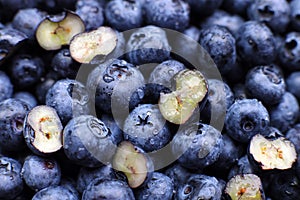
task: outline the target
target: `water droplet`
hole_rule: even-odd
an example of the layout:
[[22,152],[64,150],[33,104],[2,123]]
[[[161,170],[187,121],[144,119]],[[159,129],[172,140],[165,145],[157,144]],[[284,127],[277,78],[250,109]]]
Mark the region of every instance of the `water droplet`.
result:
[[196,139],[195,137],[192,142],[195,143],[198,141],[197,137]]
[[107,83],[111,83],[110,82],[114,81],[114,78],[106,74],[103,76],[103,80]]
[[154,139],[152,139],[154,138],[150,139],[150,144],[154,145],[155,143]]
[[64,148],[64,149],[68,149],[69,147],[69,145],[65,145]]
[[153,130],[153,135],[157,135],[158,134],[158,130],[156,129]]
[[11,174],[10,176],[10,180],[13,180],[14,178]]
[[137,92],[139,98],[142,99],[144,96],[144,91],[142,89],[138,89]]
[[147,113],[146,113],[148,116],[151,115],[151,111],[147,111]]
[[174,70],[173,69],[169,69],[168,72],[171,76],[172,75],[174,74]]

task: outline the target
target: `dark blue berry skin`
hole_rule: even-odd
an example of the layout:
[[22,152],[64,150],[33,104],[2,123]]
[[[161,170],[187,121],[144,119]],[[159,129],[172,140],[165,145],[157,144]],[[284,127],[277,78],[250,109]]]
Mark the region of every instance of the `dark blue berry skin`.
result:
[[48,91],[46,97],[46,105],[50,106],[56,109],[57,113],[59,116],[63,124],[66,124],[73,116],[77,116],[89,113],[89,104],[90,100],[89,95],[87,90],[83,84],[75,80],[69,79],[61,79],[54,84]]
[[286,79],[285,79],[287,87],[287,90],[291,93],[298,99],[300,100],[300,88],[298,87],[300,84],[300,72],[294,72],[290,74],[289,75]]
[[139,27],[142,25],[143,21],[143,13],[142,6],[139,1],[140,0],[112,0],[107,3],[104,11],[107,22],[114,28],[120,31],[124,31]]
[[223,1],[224,0],[187,0],[187,1],[190,6],[191,10],[195,15],[200,17],[204,16],[208,16],[210,15],[216,10],[220,7]]
[[85,25],[85,27],[87,31],[96,29],[103,25],[104,21],[104,18],[103,9],[100,3],[96,0],[87,0],[89,1],[83,0],[78,0],[76,3],[76,11],[75,9],[76,14],[78,14],[83,21]]
[[22,165],[17,160],[7,157],[1,156],[0,159],[0,198],[4,200],[7,200],[16,198],[23,190],[23,185],[24,187],[23,181],[21,177],[21,171]]
[[67,157],[74,162],[79,165],[89,167],[98,167],[111,161],[111,159],[114,154],[116,147],[115,141],[111,133],[104,123],[95,117],[90,115],[83,115],[71,119],[64,129],[63,136],[63,145],[64,151]]
[[94,179],[88,186],[86,190],[84,191],[82,196],[82,200],[101,199],[120,200],[120,199],[125,200],[134,200],[135,198],[132,189],[126,184],[128,183],[118,180],[110,180]]
[[12,27],[24,33],[28,36],[29,39],[34,40],[35,38],[35,32],[37,27],[42,20],[46,17],[47,13],[40,10],[36,8],[26,8],[28,9],[23,9],[18,11],[14,17],[12,23]]
[[147,23],[150,24],[165,28],[173,29],[178,31],[182,31],[188,26],[189,22],[190,9],[189,5],[185,1],[179,0],[174,1],[172,0],[158,0],[154,1],[150,0],[146,0],[144,6],[146,18]]
[[179,156],[178,162],[183,166],[192,169],[203,169],[208,166],[214,163],[218,158],[221,152],[222,146],[224,145],[223,138],[221,134],[218,130],[211,126],[206,124],[196,123],[191,124],[186,124],[188,125],[180,128],[174,137],[172,141],[172,151],[175,157]]
[[124,139],[131,141],[135,145],[140,147],[147,152],[158,150],[165,146],[170,141],[171,137],[171,132],[166,121],[161,114],[157,105],[145,104],[141,104],[132,111],[129,115],[125,121],[123,129],[124,133]]
[[100,118],[99,119],[104,123],[111,133],[114,144],[119,144],[122,140],[123,142],[123,132],[118,125],[112,116],[108,114],[102,114]]
[[296,151],[298,154],[299,157],[300,153],[300,144],[299,146],[300,142],[300,124],[295,124],[293,128],[289,129],[286,133],[285,137],[293,143],[295,147]]
[[285,32],[290,21],[290,8],[289,3],[285,0],[275,0],[271,1],[267,0],[256,0],[249,6],[247,11],[248,15],[248,17],[252,20],[258,21],[266,24],[276,33],[281,33]]
[[111,59],[97,66],[89,75],[87,83],[87,87],[90,93],[90,96],[95,99],[96,108],[103,112],[108,113],[119,112],[118,117],[122,117],[123,112],[128,112],[128,107],[135,107],[135,105],[130,105],[130,98],[134,91],[145,84],[145,81],[143,76],[139,69],[124,60],[115,59]]
[[77,0],[46,0],[48,1],[40,0],[35,0],[36,4],[37,3],[36,7],[40,9],[44,10],[50,14],[56,14],[62,12],[66,10],[75,10],[75,4]]
[[300,31],[300,2],[296,0],[292,0],[294,1],[291,1],[290,5],[291,9],[291,24],[294,29],[294,30],[299,31]]
[[25,144],[23,136],[23,123],[24,119],[30,108],[29,107],[26,103],[22,101],[17,99],[10,98],[0,102],[0,145],[2,150],[11,151],[22,151],[24,146],[25,148]]
[[76,182],[71,178],[67,177],[63,177],[61,180],[60,185],[61,186],[66,188],[67,189],[75,196],[79,199],[80,199],[80,195],[76,188]]
[[75,79],[80,66],[81,65],[77,62],[71,57],[69,49],[61,49],[53,58],[51,64],[52,69],[56,72],[62,77],[66,78]]
[[243,100],[238,100],[234,102],[228,110],[226,115],[225,122],[225,127],[228,135],[238,142],[245,143],[249,142],[252,137],[253,136],[266,130],[267,126],[269,125],[270,119],[269,114],[267,110],[262,103],[255,99],[241,99]]
[[44,63],[43,62],[41,58],[37,57],[27,54],[20,54],[12,58],[12,62],[10,66],[10,74],[13,82],[16,88],[21,88],[19,89],[28,88],[32,86],[38,82],[44,73],[45,69]]
[[176,192],[175,200],[183,200],[194,199],[213,200],[217,200],[221,199],[222,191],[222,185],[215,177],[209,176],[202,174],[194,174],[187,180],[186,180],[185,184],[180,185]]
[[163,174],[158,172],[154,172],[151,179],[148,181],[146,185],[140,188],[139,188],[135,191],[135,195],[136,199],[143,200],[149,199],[162,200],[171,200],[173,195],[174,185],[172,179],[167,176]]
[[237,52],[240,58],[246,63],[253,66],[259,65],[263,65],[272,63],[276,57],[276,50],[275,39],[271,31],[265,24],[254,21],[247,21],[240,27],[236,35],[236,42]]
[[232,167],[229,173],[228,174],[228,180],[229,180],[236,175],[241,174],[250,174],[254,173],[254,171],[251,166],[247,155],[246,155],[242,157],[241,157],[235,165],[233,166]]
[[279,54],[278,56],[281,63],[281,66],[285,69],[292,71],[295,71],[300,70],[300,33],[298,32],[290,32],[285,36],[285,40],[279,50]]
[[61,172],[59,164],[57,161],[51,158],[46,158],[34,155],[31,155],[27,157],[26,158],[23,165],[21,174],[27,186],[28,186],[33,190],[38,191],[47,187],[51,186],[55,186],[59,185],[61,178]]
[[109,165],[105,165],[99,168],[90,168],[82,167],[79,172],[78,175],[77,180],[77,184],[76,188],[81,194],[94,179],[111,180],[116,178],[116,174],[113,168]]
[[263,66],[259,66],[255,67],[248,71],[247,75],[246,76],[245,85],[247,93],[250,98],[255,98],[263,102],[264,105],[267,106],[273,105],[279,103],[282,97],[286,90],[286,86],[284,78],[276,69],[274,69],[273,65],[267,65]]
[[246,88],[244,84],[239,83],[235,85],[234,85],[232,89],[232,90],[234,94],[234,99],[236,100],[247,99],[247,95]]
[[35,96],[28,92],[24,91],[19,91],[21,92],[16,92],[13,96],[13,98],[21,100],[28,104],[32,109],[34,107],[37,106],[38,103],[35,97]]
[[170,47],[164,30],[156,26],[149,25],[144,27],[143,27],[136,30],[132,33],[128,41],[127,40],[126,51],[127,52],[126,56],[130,63],[139,65],[147,63],[160,63],[168,59],[169,60],[171,47]]
[[290,129],[296,122],[299,116],[299,105],[297,100],[295,96],[288,92],[286,92],[279,103],[271,108],[270,109],[270,117],[271,125],[277,128],[283,133]]
[[235,64],[236,60],[236,56],[235,39],[231,33],[229,32],[227,28],[226,28],[222,26],[215,25],[207,27],[201,30],[199,40],[200,45],[206,50],[214,61],[221,73],[222,74],[226,74],[229,70],[233,64]]
[[0,102],[4,100],[12,97],[13,91],[13,86],[11,82],[10,78],[5,72],[1,71],[0,71]]
[[46,104],[46,95],[49,89],[53,86],[55,82],[61,78],[57,73],[53,71],[49,71],[46,75],[42,77],[40,82],[36,85],[35,90],[35,96],[36,96],[39,103],[42,104]]
[[63,186],[50,186],[39,191],[33,196],[32,200],[47,200],[51,199],[68,200],[77,200],[81,199],[69,189]]
[[223,0],[223,2],[222,6],[224,9],[225,10],[231,13],[236,14],[243,16],[246,16],[247,12],[247,8],[256,0]]
[[181,164],[176,163],[172,166],[167,168],[167,170],[163,173],[166,175],[170,178],[171,178],[174,184],[174,189],[177,189],[180,185],[184,184],[187,179],[188,179],[190,175],[191,177],[191,173],[185,168],[180,165]]

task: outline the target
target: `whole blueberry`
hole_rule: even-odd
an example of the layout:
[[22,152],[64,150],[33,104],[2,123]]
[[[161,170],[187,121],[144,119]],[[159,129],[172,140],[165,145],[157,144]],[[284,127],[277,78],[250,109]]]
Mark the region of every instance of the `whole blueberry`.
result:
[[273,106],[270,110],[270,117],[271,125],[279,129],[283,133],[290,129],[296,122],[298,120],[299,114],[299,105],[297,100],[295,96],[288,92],[285,92],[281,100],[278,104]]
[[291,24],[293,28],[297,31],[300,31],[300,2],[296,0],[292,0],[290,3],[291,11]]
[[75,194],[69,189],[63,186],[50,186],[48,187],[43,189],[39,191],[33,196],[32,200],[48,200],[52,199],[67,200],[79,200],[78,196]]
[[52,158],[46,158],[34,155],[31,155],[27,157],[26,158],[23,165],[21,174],[27,186],[28,186],[33,190],[38,191],[47,187],[52,186],[56,186],[60,183],[61,177],[61,172],[60,167],[58,162]]
[[285,32],[290,21],[290,8],[289,3],[285,0],[255,0],[248,8],[248,16],[251,20],[255,20],[266,24],[276,33],[281,33]]
[[172,179],[167,176],[163,174],[158,172],[154,172],[151,179],[148,181],[146,185],[140,188],[139,188],[135,191],[135,195],[136,199],[143,200],[149,199],[162,200],[171,200],[173,195],[174,185]]
[[276,55],[276,49],[275,40],[273,34],[269,28],[264,24],[259,22],[253,21],[246,21],[239,29],[236,35],[236,42],[237,52],[240,58],[246,63],[253,66],[258,65],[262,65],[271,63],[275,59]]
[[21,100],[28,104],[32,109],[34,107],[37,106],[38,103],[35,96],[29,92],[23,91],[19,91],[21,92],[16,92],[13,96],[13,98]]
[[189,4],[191,9],[194,14],[194,15],[202,17],[211,15],[214,11],[220,7],[223,1],[224,0],[187,0],[188,4]]
[[223,0],[223,2],[222,6],[224,9],[225,10],[231,13],[237,14],[242,16],[246,16],[247,12],[247,8],[256,0]]
[[261,132],[265,131],[270,121],[268,112],[261,102],[256,99],[241,99],[243,100],[238,100],[233,103],[228,110],[226,115],[225,122],[225,127],[227,132],[230,137],[239,142],[245,143],[249,142],[252,137],[253,136]]
[[14,199],[16,197],[23,191],[23,182],[21,176],[21,162],[20,164],[17,160],[7,157],[1,156],[0,159],[0,198],[4,200]]
[[46,105],[50,106],[55,108],[63,124],[66,124],[73,116],[77,116],[89,113],[89,105],[90,99],[88,91],[84,85],[80,82],[75,80],[69,79],[62,79],[55,82],[53,86],[49,89],[46,95]]
[[10,79],[10,78],[5,72],[1,71],[0,72],[0,102],[4,100],[12,97],[13,91],[13,85]]
[[118,30],[123,31],[131,29],[140,27],[142,25],[143,19],[143,13],[142,6],[138,0],[112,0],[107,3],[105,9],[105,16],[108,23],[114,28]]
[[300,100],[300,88],[298,87],[300,83],[300,72],[294,72],[290,74],[289,75],[286,79],[287,90],[292,93],[295,97]]
[[255,67],[248,71],[245,82],[246,91],[250,98],[255,98],[263,102],[264,105],[267,106],[273,105],[279,103],[286,89],[286,85],[284,79],[284,77],[275,69],[274,69],[273,65],[267,65],[263,66],[259,66]]
[[0,102],[0,145],[2,150],[11,151],[21,151],[25,145],[25,144],[23,136],[23,123],[24,119],[30,108],[29,107],[26,103],[22,101],[17,99],[10,98]]
[[283,68],[292,71],[296,71],[300,69],[300,33],[298,32],[291,32],[287,34],[286,33],[285,40],[282,44],[279,50],[279,59],[281,63]]

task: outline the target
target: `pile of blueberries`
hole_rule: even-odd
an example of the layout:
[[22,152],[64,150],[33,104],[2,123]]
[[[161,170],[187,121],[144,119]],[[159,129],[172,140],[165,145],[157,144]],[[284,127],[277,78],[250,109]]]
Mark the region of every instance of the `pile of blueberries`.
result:
[[[218,200],[222,199],[285,200],[300,199],[300,134],[299,111],[300,91],[300,0],[0,0],[0,199],[33,200],[97,200],[103,199],[126,200],[142,199],[157,200]],[[113,51],[103,55],[97,55],[90,63],[82,63],[71,54],[68,41],[55,50],[44,49],[37,39],[36,32],[42,22],[54,16],[62,15],[67,12],[82,19],[86,33],[102,27],[109,27],[117,34],[117,41]],[[57,30],[53,32],[46,29],[41,31],[39,38],[50,45]],[[63,21],[58,22],[60,28],[67,32],[77,25]],[[62,42],[64,36],[57,36]],[[90,48],[87,44],[80,48]]]

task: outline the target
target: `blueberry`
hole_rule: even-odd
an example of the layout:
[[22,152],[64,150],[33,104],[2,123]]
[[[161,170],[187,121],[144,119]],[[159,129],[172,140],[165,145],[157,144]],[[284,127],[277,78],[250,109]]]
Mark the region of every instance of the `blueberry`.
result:
[[0,159],[0,180],[1,178],[0,185],[0,198],[6,200],[13,199],[19,195],[23,190],[23,182],[20,174],[21,172],[21,162],[20,164],[17,160],[7,157],[1,156]]
[[81,115],[70,120],[68,124],[65,127],[63,133],[63,145],[64,151],[67,157],[79,165],[89,167],[98,167],[102,165],[110,162],[114,153],[116,148],[116,144],[114,144],[114,139],[104,123],[95,117],[88,115]]
[[172,166],[168,166],[167,170],[163,173],[166,175],[170,178],[171,178],[174,184],[174,189],[177,189],[180,185],[184,184],[187,179],[188,179],[190,175],[191,177],[191,173],[185,168],[180,165],[181,164],[176,163]]
[[72,191],[67,188],[63,186],[50,186],[48,187],[43,189],[39,191],[33,196],[32,200],[47,200],[52,199],[69,200],[79,200],[78,196],[74,195]]
[[250,164],[249,160],[247,155],[243,155],[245,156],[242,156],[234,166],[232,166],[232,167],[228,174],[228,179],[230,179],[235,176],[239,174],[250,174],[254,173],[254,171],[251,165]]
[[299,147],[300,141],[300,124],[296,124],[296,125],[287,131],[285,137],[293,143],[295,147],[298,154],[299,156],[300,154],[300,145]]
[[94,179],[88,186],[86,190],[84,192],[82,196],[82,200],[101,199],[120,200],[118,199],[130,200],[134,200],[135,198],[133,192],[125,182],[118,180],[108,180]]
[[23,148],[25,144],[23,136],[23,122],[25,117],[29,110],[29,106],[24,102],[20,100],[11,98],[10,98],[0,102],[0,140],[1,148],[2,150],[11,151],[21,151]]
[[28,186],[33,190],[38,191],[47,187],[52,186],[56,186],[60,183],[61,177],[61,172],[60,167],[57,161],[52,158],[45,158],[34,155],[29,155],[25,160],[23,165],[21,174],[27,186]]
[[225,10],[231,13],[237,14],[242,16],[246,16],[247,12],[247,8],[256,0],[223,0],[223,5],[222,5]]
[[121,31],[124,31],[139,27],[142,25],[143,19],[142,17],[143,13],[142,6],[138,0],[112,0],[107,3],[105,9],[105,16],[108,23],[114,28]]
[[224,0],[187,0],[194,15],[202,17],[203,16],[207,16],[211,15],[214,11],[220,7],[223,1]]
[[7,76],[5,72],[1,71],[0,72],[0,102],[4,100],[12,97],[13,91],[13,86],[9,76]]
[[300,83],[300,72],[294,72],[290,74],[289,75],[286,79],[287,90],[295,96],[296,98],[300,100],[300,88],[298,86]]
[[283,68],[292,71],[296,71],[300,69],[299,65],[300,61],[300,57],[299,59],[300,53],[300,33],[298,32],[291,32],[285,35],[285,42],[281,45],[278,56]]
[[78,0],[76,3],[76,9],[75,11],[80,17],[84,22],[87,31],[88,30],[92,30],[96,29],[101,26],[102,26],[104,22],[104,18],[103,9],[100,3],[96,0],[90,0],[86,1],[82,0]]
[[157,1],[146,0],[144,6],[146,18],[147,23],[150,24],[165,28],[173,29],[178,31],[182,31],[186,28],[189,23],[189,19],[190,9],[189,5],[184,1],[180,0],[155,0]]
[[141,104],[132,111],[129,115],[125,121],[123,129],[124,133],[124,139],[131,141],[135,145],[139,146],[147,152],[158,150],[165,146],[169,142],[171,138],[171,133],[169,128],[159,110],[157,105],[145,104]]
[[156,26],[149,25],[144,27],[143,27],[136,30],[132,33],[128,41],[127,40],[126,52],[128,52],[126,55],[129,62],[140,65],[147,63],[160,63],[168,59],[170,55],[170,51],[171,47],[169,45],[166,34],[164,30]]
[[48,91],[60,77],[56,72],[52,71],[49,71],[45,76],[41,78],[41,82],[38,83],[35,88],[35,95],[40,103],[42,104],[46,104],[46,95]]
[[75,80],[69,79],[61,79],[54,84],[48,91],[46,97],[46,105],[50,106],[55,108],[63,124],[66,124],[73,116],[77,116],[89,113],[89,105],[90,99],[87,88],[81,83]]
[[276,56],[276,50],[275,39],[271,31],[265,24],[254,21],[247,21],[240,27],[236,35],[236,40],[237,52],[239,56],[244,62],[253,66],[258,65],[262,65],[272,63]]
[[288,92],[285,92],[280,102],[276,105],[271,108],[270,109],[270,117],[271,125],[279,129],[283,133],[290,129],[296,122],[298,120],[299,112],[299,105],[297,100],[295,96]]
[[244,84],[239,83],[235,85],[234,85],[232,89],[234,94],[234,99],[236,100],[247,99],[247,95],[246,88]]
[[140,188],[139,188],[135,191],[135,195],[136,199],[144,200],[146,199],[165,200],[171,200],[173,195],[174,184],[171,178],[161,173],[155,172],[154,172],[152,177],[146,185]]
[[300,2],[296,0],[294,0],[290,2],[291,12],[291,24],[293,28],[297,31],[300,31]]
[[263,106],[261,102],[260,102],[255,99],[241,99],[243,100],[238,100],[234,102],[228,110],[225,120],[225,127],[228,134],[231,137],[235,140],[244,143],[249,142],[252,136],[261,132],[265,131],[270,122],[268,110]]
[[108,114],[102,114],[100,118],[99,118],[107,127],[111,133],[113,139],[113,143],[115,144],[119,144],[122,140],[123,142],[123,132],[118,125],[112,116]]
[[284,79],[284,78],[276,69],[275,70],[273,65],[268,65],[264,66],[259,66],[255,67],[248,71],[247,75],[246,76],[245,85],[247,93],[250,98],[255,98],[263,102],[264,105],[268,106],[273,105],[279,103],[282,97],[285,92],[286,86]]
[[183,166],[192,169],[202,169],[212,164],[217,160],[220,155],[223,144],[224,146],[223,138],[221,134],[218,130],[211,126],[206,124],[196,123],[192,123],[180,128],[174,137],[172,143],[172,151],[175,156],[179,156],[178,162]]
[[17,88],[28,88],[32,86],[37,83],[42,76],[45,70],[44,64],[41,58],[27,54],[19,54],[12,58],[12,61],[10,65],[10,73],[12,80]]
[[195,174],[191,176],[186,180],[185,184],[179,185],[181,186],[177,189],[175,199],[178,200],[196,199],[211,200],[217,200],[221,199],[222,191],[222,187],[219,181],[214,177],[209,176],[202,174]]
[[60,186],[66,187],[65,188],[67,189],[75,196],[79,199],[80,199],[80,195],[76,188],[76,183],[74,179],[68,177],[64,177],[61,179]]
[[267,0],[255,0],[248,8],[248,16],[251,20],[255,20],[266,24],[276,33],[281,33],[285,32],[290,21],[290,9],[291,11],[289,4],[286,0],[275,0],[271,1]]
[[199,41],[200,45],[207,51],[212,58],[216,64],[221,73],[222,74],[226,74],[229,70],[233,64],[235,64],[236,60],[236,56],[235,39],[231,33],[225,27],[216,25],[215,25],[202,29],[200,34]]
[[37,106],[38,103],[35,96],[32,94],[28,92],[24,91],[19,91],[21,92],[16,92],[13,96],[13,98],[21,100],[28,104],[32,109],[34,107]]
[[46,11],[51,14],[56,14],[65,10],[74,10],[75,8],[75,6],[76,0],[64,0],[60,1],[56,0],[50,0],[46,1],[42,0],[35,0],[36,4],[37,4],[36,7],[40,9],[42,9]]

